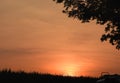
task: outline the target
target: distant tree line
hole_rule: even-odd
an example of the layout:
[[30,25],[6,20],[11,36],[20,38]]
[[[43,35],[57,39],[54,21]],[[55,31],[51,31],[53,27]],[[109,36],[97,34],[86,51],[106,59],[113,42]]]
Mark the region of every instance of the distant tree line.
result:
[[59,75],[44,74],[43,74],[35,72],[27,73],[23,71],[13,72],[15,71],[7,70],[1,70],[0,73],[0,83],[96,83],[96,80],[99,78],[89,77],[82,77],[84,76],[76,77],[65,76]]

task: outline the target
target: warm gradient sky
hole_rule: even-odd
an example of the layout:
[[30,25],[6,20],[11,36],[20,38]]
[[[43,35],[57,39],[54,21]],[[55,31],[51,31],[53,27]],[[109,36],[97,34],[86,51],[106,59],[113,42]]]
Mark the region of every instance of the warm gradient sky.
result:
[[99,40],[103,32],[104,34],[104,26],[95,25],[95,23],[94,22],[86,24],[82,24],[77,20],[70,18],[69,19],[66,15],[61,12],[63,8],[63,4],[57,4],[51,0],[0,0],[0,69],[6,68],[10,68],[15,70],[36,71],[44,73],[60,74],[67,75],[85,75],[96,76],[100,75],[101,72],[118,73],[120,74],[120,51],[116,50],[114,46],[112,46],[108,43],[107,42],[103,43]]

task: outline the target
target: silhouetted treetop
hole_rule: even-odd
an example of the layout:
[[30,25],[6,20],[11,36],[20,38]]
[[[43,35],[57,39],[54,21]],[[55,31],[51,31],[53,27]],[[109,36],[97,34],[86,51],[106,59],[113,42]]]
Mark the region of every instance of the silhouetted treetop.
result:
[[82,23],[90,22],[92,20],[96,20],[96,23],[102,25],[106,25],[105,30],[105,34],[102,35],[101,40],[102,41],[104,41],[109,40],[109,41],[111,44],[116,46],[116,49],[120,49],[120,0],[53,0],[57,2],[55,3],[63,3],[64,5],[63,13],[69,14],[68,15],[68,17],[71,17],[79,19]]

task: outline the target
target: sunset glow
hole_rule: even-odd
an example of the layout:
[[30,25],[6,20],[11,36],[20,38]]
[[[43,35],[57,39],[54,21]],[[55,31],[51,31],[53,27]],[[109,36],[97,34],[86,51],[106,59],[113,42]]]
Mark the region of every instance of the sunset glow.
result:
[[0,69],[9,68],[15,70],[34,71],[43,73],[58,74],[73,76],[78,76],[82,75],[89,76],[99,76],[101,72],[105,72],[114,73],[120,74],[120,65],[119,67],[120,59],[120,51],[116,50],[114,46],[110,45],[109,42],[101,42],[100,39],[101,36],[104,32],[104,26],[97,25],[94,21],[87,23],[86,24],[82,23],[76,19],[69,18],[64,14],[61,12],[63,8],[62,4],[57,5],[53,0],[1,0],[0,5]]
[[76,76],[76,72],[78,72],[78,69],[76,68],[79,68],[74,65],[68,64],[70,65],[67,65],[63,66],[64,75],[72,76]]

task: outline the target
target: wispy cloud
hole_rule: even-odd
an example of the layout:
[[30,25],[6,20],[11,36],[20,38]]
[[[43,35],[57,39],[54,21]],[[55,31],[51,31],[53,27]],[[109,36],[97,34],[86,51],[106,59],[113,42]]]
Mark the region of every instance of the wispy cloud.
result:
[[49,50],[42,48],[36,49],[38,48],[0,48],[0,56],[6,55],[19,56],[17,55],[23,56],[30,55],[34,55],[38,54],[41,55],[46,54],[50,51]]

